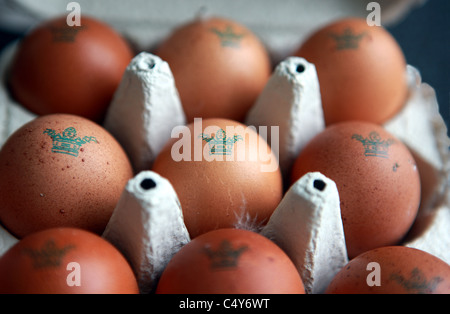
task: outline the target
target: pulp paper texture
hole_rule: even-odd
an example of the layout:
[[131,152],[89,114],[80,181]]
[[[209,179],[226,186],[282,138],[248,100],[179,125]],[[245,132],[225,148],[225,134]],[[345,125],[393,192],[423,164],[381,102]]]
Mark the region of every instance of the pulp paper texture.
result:
[[[284,172],[288,171],[294,156],[308,139],[292,135],[304,132],[310,138],[322,130],[324,126],[320,102],[320,95],[314,66],[301,59],[286,56],[309,31],[331,19],[344,15],[366,15],[365,6],[359,6],[367,1],[326,1],[314,2],[314,10],[310,9],[313,1],[287,1],[281,8],[278,0],[264,0],[266,10],[249,10],[252,6],[261,8],[261,1],[190,1],[188,11],[184,1],[115,1],[86,1],[79,1],[84,13],[91,13],[112,24],[133,42],[138,49],[152,46],[162,38],[175,26],[194,17],[218,14],[235,18],[256,31],[279,63],[267,85],[247,117],[247,122],[258,125],[277,125],[287,138],[279,143],[280,165]],[[422,208],[413,232],[404,244],[427,251],[450,263],[449,240],[450,217],[448,203],[449,143],[444,122],[437,109],[436,98],[432,87],[421,81],[419,70],[408,66],[411,95],[404,109],[384,125],[389,131],[404,141],[412,150],[422,174]],[[153,284],[170,257],[189,240],[182,218],[182,212],[170,182],[150,172],[140,171],[128,184],[115,210],[104,236],[116,245],[131,262],[140,282],[141,291],[149,291],[154,288]],[[329,280],[325,273],[327,267],[337,270],[346,262],[344,238],[340,218],[338,196],[332,181],[315,172],[299,180],[293,189],[286,194],[263,234],[278,241],[288,252],[305,252],[293,258],[304,280],[309,293],[319,293]],[[136,169],[142,170],[145,163],[152,163],[162,143],[153,146],[151,138],[168,138],[168,130],[171,126],[186,123],[169,68],[155,56],[145,52],[131,63],[116,94],[108,115],[111,119],[105,126],[117,135],[120,127],[135,128],[122,141],[140,141],[129,145],[128,150]],[[0,147],[15,130],[35,117],[9,96],[5,83],[8,66],[17,47],[15,42],[0,57]],[[66,1],[48,1],[16,0],[39,20],[65,12]],[[423,1],[379,1],[391,13],[382,15],[391,22],[403,15],[411,6]],[[280,223],[288,221],[295,224],[299,216],[306,233],[298,237],[299,241],[294,243],[280,231]],[[0,227],[0,256],[18,240]],[[135,117],[157,111],[161,114],[158,119],[136,124]],[[317,179],[327,182],[327,191],[311,190],[310,182]],[[285,106],[278,112],[271,112],[268,104],[271,99],[276,99]],[[149,178],[156,182],[157,189],[142,190],[141,182]],[[161,230],[172,232],[171,242],[154,235]],[[153,62],[163,72],[142,69]],[[296,73],[295,65],[304,64],[305,72]],[[121,126],[114,126],[115,116],[123,118]],[[164,203],[168,210],[161,213],[156,205]],[[296,206],[296,213],[293,217],[286,208]],[[143,141],[147,143],[143,152],[137,148]],[[170,15],[161,14],[168,11],[167,6],[174,7]],[[130,112],[123,114],[124,105],[129,105]],[[166,80],[167,85],[161,85],[158,75]],[[166,123],[166,128],[160,129],[162,117]],[[166,87],[168,92],[160,92]],[[325,220],[325,212],[330,218]]]
[[179,249],[191,240],[183,221],[183,215],[177,195],[168,180],[151,171],[142,171],[128,182],[104,232],[103,237],[117,247],[129,261],[136,275],[141,293],[148,293],[154,291],[157,282],[168,262]]
[[348,260],[340,209],[338,191],[334,182],[318,172],[314,172],[305,175],[292,185],[271,217],[268,223],[261,233],[281,247],[295,264],[302,278],[306,293],[312,294],[323,293],[338,271],[347,264]]

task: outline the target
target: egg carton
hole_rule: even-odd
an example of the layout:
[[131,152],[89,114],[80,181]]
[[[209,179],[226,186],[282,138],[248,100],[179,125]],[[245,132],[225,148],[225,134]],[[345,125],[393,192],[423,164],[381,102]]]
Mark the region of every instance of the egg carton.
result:
[[[191,240],[183,220],[182,208],[175,190],[168,180],[148,169],[166,142],[170,139],[173,128],[187,123],[169,65],[158,57],[148,52],[141,52],[130,63],[115,94],[103,126],[116,137],[128,154],[137,175],[128,182],[105,230],[103,237],[115,245],[129,261],[136,274],[141,293],[153,293],[158,279],[171,257]],[[288,189],[265,227],[257,231],[275,242],[288,254],[300,273],[307,293],[322,293],[332,278],[348,261],[339,203],[339,194],[333,181],[320,173],[312,172],[301,178]],[[384,125],[388,131],[403,141],[412,151],[421,175],[422,193],[421,207],[414,225],[402,245],[422,249],[450,263],[449,246],[450,209],[448,201],[449,169],[449,140],[445,123],[439,113],[438,106],[433,88],[422,81],[418,70],[409,64],[406,73],[409,82],[410,96],[402,111]],[[280,139],[276,148],[282,173],[286,177],[296,157],[309,140],[325,128],[321,104],[319,84],[315,67],[305,59],[287,56],[278,63],[264,89],[247,116],[246,124],[257,126],[278,126]],[[14,43],[0,55],[0,147],[15,130],[36,117],[11,98],[6,87],[7,70],[18,44]],[[0,256],[18,240],[0,226]],[[252,228],[241,224],[239,228]]]
[[[128,66],[111,104],[103,126],[116,137],[128,154],[137,174],[128,183],[102,236],[115,245],[130,262],[137,276],[142,294],[152,292],[159,277],[170,258],[191,239],[183,221],[182,209],[175,191],[169,181],[148,169],[166,142],[170,139],[173,128],[186,122],[172,73],[168,64],[153,54],[142,52],[135,57]],[[340,211],[339,196],[335,183],[321,173],[313,172],[302,177],[288,190],[266,226],[259,232],[274,241],[289,255],[301,274],[307,293],[322,293],[335,274],[348,262]],[[439,114],[436,99],[432,88],[420,80],[419,71],[408,65],[410,97],[403,110],[395,117],[386,123],[385,127],[409,146],[415,156],[423,184],[422,203],[412,236],[405,241],[403,245],[419,248],[439,257],[449,263],[449,240],[450,212],[447,204],[449,163],[447,129]],[[257,126],[278,126],[280,139],[277,146],[281,172],[286,176],[296,157],[309,140],[325,128],[320,98],[319,83],[314,65],[299,57],[289,57],[277,66],[263,91],[248,115],[247,124]],[[36,117],[9,98],[5,86],[0,93],[2,116],[13,122],[8,125],[10,134],[17,127]],[[18,240],[5,230],[0,229],[0,253],[5,251]],[[5,54],[9,59],[13,54],[13,50]],[[4,80],[6,73],[3,69],[1,73]]]

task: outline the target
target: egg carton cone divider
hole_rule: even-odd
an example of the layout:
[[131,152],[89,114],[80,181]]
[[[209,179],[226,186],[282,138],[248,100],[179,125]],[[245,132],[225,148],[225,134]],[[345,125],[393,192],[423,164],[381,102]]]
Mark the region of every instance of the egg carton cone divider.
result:
[[124,74],[108,110],[103,126],[118,140],[127,153],[136,172],[142,171],[151,168],[153,162],[164,145],[170,138],[172,129],[176,126],[186,124],[185,116],[171,70],[168,64],[157,56],[146,52],[140,52],[129,64]]
[[149,293],[153,291],[160,276],[166,265],[173,255],[184,245],[190,241],[189,235],[184,223],[181,207],[176,193],[168,180],[151,171],[142,171],[128,182],[104,232],[102,236],[120,250],[130,263],[135,273],[141,293]]
[[270,239],[283,249],[294,263],[303,281],[306,293],[311,294],[323,293],[335,275],[348,261],[345,239],[340,210],[339,195],[336,185],[332,180],[317,172],[313,172],[305,175],[295,182],[286,193],[281,202],[262,231],[260,233]]
[[288,178],[293,164],[300,151],[314,136],[325,129],[319,83],[315,66],[304,59],[299,57],[289,57],[278,64],[262,92],[248,114],[246,120],[246,125],[263,126],[268,127],[267,135],[260,134],[269,144],[273,142],[272,136],[270,132],[272,126],[278,127],[278,145],[271,147],[275,154],[279,159],[279,163],[284,179]]

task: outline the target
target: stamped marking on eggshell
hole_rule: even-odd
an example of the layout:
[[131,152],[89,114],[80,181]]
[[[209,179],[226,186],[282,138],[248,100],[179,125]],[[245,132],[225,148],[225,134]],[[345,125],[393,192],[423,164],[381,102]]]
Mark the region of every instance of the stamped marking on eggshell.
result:
[[390,279],[396,282],[401,285],[404,289],[408,291],[417,293],[422,294],[432,293],[437,287],[444,279],[438,276],[432,278],[428,281],[425,275],[421,270],[416,267],[411,272],[409,278],[407,278],[400,274],[396,273],[391,274]]
[[396,162],[393,167],[393,170],[395,173],[400,166],[397,162]]
[[331,37],[336,41],[336,50],[358,49],[361,41],[367,34],[367,32],[363,32],[359,34],[354,34],[351,28],[346,28],[341,34],[331,33],[330,36]]
[[198,136],[200,138],[204,141],[208,143],[209,147],[209,155],[232,155],[233,145],[238,141],[243,140],[242,136],[238,135],[234,135],[233,137],[227,137],[226,133],[223,129],[219,129],[215,135],[209,136],[203,133]]
[[29,248],[23,249],[23,253],[29,256],[32,260],[33,266],[35,269],[53,267],[59,267],[64,256],[71,250],[76,247],[73,245],[67,245],[63,247],[59,248],[53,239],[49,239],[42,247],[41,249],[33,249]]
[[364,155],[368,157],[372,157],[389,158],[388,150],[391,145],[396,142],[392,139],[382,140],[379,134],[375,131],[370,133],[368,138],[364,138],[363,136],[358,134],[354,134],[351,138],[359,141],[363,144],[365,152]]
[[53,42],[58,42],[71,43],[75,42],[77,36],[79,32],[85,29],[85,26],[71,26],[64,24],[62,26],[58,26],[58,27],[53,26],[49,27],[50,30],[52,34],[52,38]]
[[230,268],[234,268],[238,266],[239,259],[242,254],[249,248],[245,245],[235,248],[233,248],[231,244],[228,240],[223,240],[217,250],[213,250],[207,246],[204,250],[205,253],[209,258],[211,262],[211,268],[216,269]]
[[53,153],[58,153],[70,155],[76,157],[78,156],[80,148],[84,144],[92,142],[99,143],[95,137],[91,136],[86,136],[82,138],[77,137],[77,130],[73,127],[67,127],[63,132],[58,134],[52,129],[47,129],[42,133],[47,134],[51,137],[53,141],[52,150]]
[[217,35],[221,42],[221,45],[225,47],[240,47],[240,43],[242,39],[245,35],[244,33],[239,34],[234,31],[231,25],[227,25],[225,29],[221,30],[215,27],[210,29],[210,31]]

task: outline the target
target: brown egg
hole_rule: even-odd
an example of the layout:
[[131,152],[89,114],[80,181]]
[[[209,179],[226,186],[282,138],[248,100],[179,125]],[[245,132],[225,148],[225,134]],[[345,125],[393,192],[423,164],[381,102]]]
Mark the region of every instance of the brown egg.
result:
[[11,66],[9,78],[9,84],[12,95],[19,103],[32,112],[39,115],[62,113],[79,115],[99,122],[103,119],[110,102],[126,68],[133,56],[132,52],[126,41],[109,26],[100,21],[83,15],[81,19],[81,26],[67,26],[66,16],[55,18],[41,24],[24,37],[19,46]]
[[175,81],[188,122],[192,122],[195,117],[208,118],[226,118],[243,122],[246,114],[264,87],[271,73],[271,67],[268,54],[264,46],[250,30],[234,21],[222,18],[210,18],[208,19],[199,19],[180,26],[157,48],[156,54],[168,63],[174,76]]
[[242,225],[258,227],[264,225],[282,198],[282,179],[277,159],[264,139],[258,135],[254,129],[234,121],[225,119],[200,119],[184,128],[177,138],[170,140],[155,160],[152,170],[169,180],[173,186],[180,200],[185,222],[191,237],[195,237],[203,233],[214,229]]
[[15,294],[135,294],[139,292],[137,282],[131,267],[121,253],[111,244],[99,236],[84,230],[71,228],[53,228],[34,233],[22,239],[7,251],[0,259],[0,293]]
[[158,294],[305,294],[303,283],[299,274],[293,263],[283,251],[273,242],[261,235],[252,231],[226,228],[208,232],[194,239],[178,251],[168,264],[159,280],[156,292]]
[[23,237],[33,232],[47,228],[67,226],[83,228],[96,233],[102,233],[127,182],[133,175],[131,164],[121,146],[105,129],[90,120],[72,115],[56,114],[39,117],[26,124],[10,136],[0,151],[0,222],[17,237]]
[[365,122],[341,122],[328,127],[314,138],[307,145],[300,153],[292,170],[292,183],[308,172],[317,171],[331,179],[336,183],[339,193],[342,218],[348,253],[351,258],[363,252],[377,247],[397,244],[405,235],[410,228],[415,219],[420,202],[420,183],[418,170],[410,152],[404,144],[378,125]]
[[344,267],[338,273],[331,282],[326,291],[329,294],[450,294],[450,266],[442,260],[433,255],[421,250],[413,248],[400,246],[391,246],[371,250],[360,255],[353,259]]
[[369,26],[365,19],[353,18],[346,18],[334,22],[321,28],[315,32],[306,40],[295,54],[304,58],[316,66],[319,81],[325,119],[326,124],[350,120],[361,120],[380,124],[393,117],[403,107],[408,93],[406,75],[406,62],[402,51],[395,39],[381,26]]

